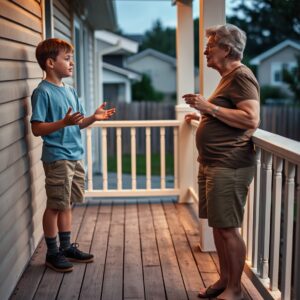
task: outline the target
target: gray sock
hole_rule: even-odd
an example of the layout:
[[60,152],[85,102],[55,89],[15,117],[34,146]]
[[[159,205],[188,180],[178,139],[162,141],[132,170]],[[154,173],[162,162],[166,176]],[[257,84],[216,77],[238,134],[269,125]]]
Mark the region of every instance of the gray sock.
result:
[[57,244],[57,242],[56,237],[50,238],[52,237],[45,237],[45,239],[47,247],[47,254],[50,255],[54,255],[58,253],[59,251]]
[[70,246],[70,242],[71,232],[59,232],[60,248],[60,249],[64,250],[69,248]]

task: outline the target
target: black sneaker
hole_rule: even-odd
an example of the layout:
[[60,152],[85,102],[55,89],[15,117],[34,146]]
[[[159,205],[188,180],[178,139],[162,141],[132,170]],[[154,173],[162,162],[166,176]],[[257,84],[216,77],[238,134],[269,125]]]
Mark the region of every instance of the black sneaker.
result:
[[68,249],[62,250],[61,250],[66,258],[70,261],[76,262],[80,262],[85,263],[92,262],[94,257],[92,254],[86,253],[83,252],[78,249],[79,244],[77,243],[72,243]]
[[73,264],[68,261],[61,251],[56,254],[52,255],[47,254],[46,257],[46,263],[45,261],[46,266],[58,272],[69,272],[73,271]]

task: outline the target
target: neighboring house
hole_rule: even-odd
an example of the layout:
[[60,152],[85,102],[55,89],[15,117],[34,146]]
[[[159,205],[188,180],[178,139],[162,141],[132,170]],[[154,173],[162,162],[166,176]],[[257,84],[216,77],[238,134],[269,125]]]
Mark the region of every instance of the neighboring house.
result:
[[259,82],[261,86],[267,85],[280,87],[287,90],[287,85],[283,82],[282,73],[283,68],[288,68],[286,69],[291,70],[297,66],[296,56],[300,54],[300,43],[295,41],[289,40],[285,40],[272,48],[264,52],[250,60],[250,64],[257,66],[257,77]]
[[[165,54],[153,49],[149,48],[137,54],[131,56],[127,58],[126,64],[129,68],[138,71],[136,72],[147,74],[151,78],[152,84],[155,90],[160,92],[165,95],[165,100],[175,100],[176,91],[177,87],[176,82],[176,72],[177,66],[175,58]],[[195,68],[195,77],[196,91],[199,91],[198,85],[199,87],[198,73]]]
[[98,48],[102,50],[99,52],[100,58],[99,72],[103,75],[101,79],[103,85],[100,92],[100,98],[114,103],[119,102],[131,102],[131,84],[132,82],[141,80],[141,75],[135,71],[124,67],[124,61],[128,55],[136,53],[138,49],[138,43],[129,39],[108,31],[102,30],[95,33]]
[[9,1],[1,0],[0,5],[0,142],[0,243],[0,300],[8,298],[43,235],[42,218],[46,201],[43,166],[40,160],[42,144],[41,138],[37,138],[32,135],[30,126],[31,106],[30,98],[33,90],[42,79],[43,73],[36,62],[35,53],[35,47],[39,42],[48,37],[56,37],[64,39],[72,43],[75,48],[75,77],[65,80],[76,87],[80,98],[84,102],[87,112],[91,113],[99,103],[95,102],[97,83],[94,87],[95,61],[95,52],[100,50],[95,46],[94,31],[100,29],[115,30],[116,24],[114,2],[105,0],[89,1],[45,0]]
[[128,69],[104,62],[103,65],[103,99],[110,102],[114,103],[119,102],[125,102],[129,103],[132,101],[131,88],[131,83],[137,81],[141,81],[142,75],[132,70]]

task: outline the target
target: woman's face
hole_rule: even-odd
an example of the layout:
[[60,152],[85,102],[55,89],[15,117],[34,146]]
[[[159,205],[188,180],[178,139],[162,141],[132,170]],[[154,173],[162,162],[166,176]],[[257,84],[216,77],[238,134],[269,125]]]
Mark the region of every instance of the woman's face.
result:
[[228,54],[228,49],[227,51],[224,47],[220,47],[216,42],[213,36],[210,36],[208,40],[204,54],[206,56],[207,62],[207,66],[218,70],[224,65],[224,60]]

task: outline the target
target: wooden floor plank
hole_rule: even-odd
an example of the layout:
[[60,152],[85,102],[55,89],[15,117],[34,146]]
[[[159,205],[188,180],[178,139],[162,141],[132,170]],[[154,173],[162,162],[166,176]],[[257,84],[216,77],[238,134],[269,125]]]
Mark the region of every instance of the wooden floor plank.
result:
[[209,252],[204,252],[200,251],[199,244],[199,221],[197,224],[195,219],[199,217],[197,217],[195,208],[194,204],[176,204],[176,207],[180,221],[184,228],[195,257],[200,272],[210,272],[217,273],[218,271],[214,262]]
[[170,228],[171,236],[173,241],[174,247],[182,276],[189,299],[198,299],[199,289],[204,287],[204,286],[191,249],[182,225],[177,217],[177,211],[175,207],[172,203],[164,204],[164,208],[169,228]]
[[165,284],[165,288],[168,299],[177,300],[181,300],[188,299],[185,289],[179,266],[177,260],[170,233],[167,222],[165,218],[164,211],[161,204],[152,204],[151,206],[153,214],[154,224],[156,231],[156,235],[160,258],[163,275],[163,279]]
[[165,290],[163,284],[163,280],[161,268],[160,266],[145,266],[143,270],[144,272],[145,292],[145,298],[148,300],[165,300],[166,298]]
[[157,246],[155,233],[151,211],[150,204],[139,204],[139,222],[141,238],[142,252],[143,266],[160,266],[160,261]]
[[111,204],[100,205],[100,208],[97,220],[93,239],[91,247],[91,251],[94,255],[94,263],[88,264],[86,270],[82,286],[80,295],[80,299],[84,300],[89,299],[100,299],[103,283],[103,277],[105,266],[106,257],[107,251],[108,238],[110,226],[111,218]]
[[143,270],[141,252],[140,237],[138,217],[137,206],[136,204],[126,205],[125,214],[125,233],[124,274],[124,299],[145,299],[144,293]]
[[157,299],[166,299],[166,298],[162,273],[156,240],[155,232],[153,222],[150,205],[148,204],[139,204],[138,209],[139,222],[142,253],[143,268],[144,276],[145,296],[147,300],[150,299],[156,300]]
[[[39,246],[18,284],[10,300],[26,299],[59,299],[146,300],[173,300],[196,299],[200,287],[212,285],[219,277],[219,267],[217,253],[201,253],[199,246],[199,229],[198,218],[195,204],[184,204],[155,202],[139,204],[133,202],[127,203],[93,199],[89,201],[87,205],[76,206],[73,211],[72,236],[72,242],[76,239],[83,251],[91,251],[95,257],[95,261],[90,264],[75,264],[73,273],[67,274],[56,273],[44,266],[46,247],[43,240]],[[245,299],[250,300],[262,299],[249,278],[243,273],[242,280]]]
[[104,276],[102,298],[104,300],[108,299],[112,300],[116,300],[123,299],[123,266],[124,244],[124,204],[113,205],[111,225],[109,236],[107,256]]

